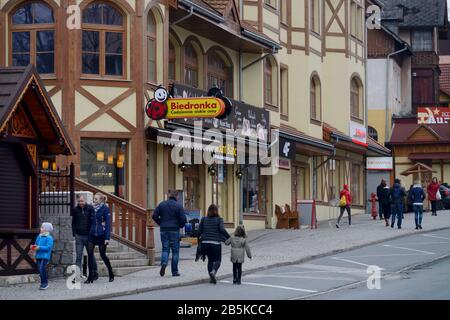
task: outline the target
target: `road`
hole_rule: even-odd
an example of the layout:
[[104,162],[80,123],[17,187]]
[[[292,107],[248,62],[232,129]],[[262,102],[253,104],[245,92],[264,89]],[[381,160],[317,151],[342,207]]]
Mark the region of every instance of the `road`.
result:
[[[216,285],[203,284],[148,292],[136,295],[124,296],[114,299],[129,300],[284,300],[309,299],[436,299],[450,299],[450,275],[448,271],[450,267],[450,229],[431,233],[418,232],[414,235],[334,255],[316,259],[300,264],[275,268],[244,275],[240,286],[232,285],[232,278],[221,281]],[[369,281],[375,287],[379,282],[380,289],[369,290],[367,284],[369,276],[367,272],[372,265],[380,269],[381,281]],[[231,268],[230,261],[222,261],[222,268]],[[205,278],[207,278],[206,265],[202,265],[205,269]],[[243,269],[245,273],[245,263]]]

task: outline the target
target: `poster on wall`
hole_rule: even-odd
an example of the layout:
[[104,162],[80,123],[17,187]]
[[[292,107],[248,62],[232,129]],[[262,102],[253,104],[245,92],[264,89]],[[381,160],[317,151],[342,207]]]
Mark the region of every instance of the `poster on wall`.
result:
[[365,126],[361,124],[353,122],[350,122],[350,136],[352,140],[353,143],[366,147],[368,146],[367,139],[367,130]]

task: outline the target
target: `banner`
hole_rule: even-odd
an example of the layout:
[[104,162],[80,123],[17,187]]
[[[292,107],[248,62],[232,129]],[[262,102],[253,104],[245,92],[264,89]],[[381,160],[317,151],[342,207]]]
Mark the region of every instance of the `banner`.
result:
[[418,114],[417,112],[418,119],[418,123],[419,125],[426,124],[449,124],[450,122],[450,108],[430,107],[426,107],[428,108],[418,108]]

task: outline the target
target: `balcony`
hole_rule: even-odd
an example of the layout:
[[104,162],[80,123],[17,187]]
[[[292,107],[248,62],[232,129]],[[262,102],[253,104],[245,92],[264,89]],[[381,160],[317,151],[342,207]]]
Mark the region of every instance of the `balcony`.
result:
[[429,51],[431,52],[414,52],[414,54],[412,58],[412,65],[414,66],[427,65],[439,65],[439,56],[433,51]]

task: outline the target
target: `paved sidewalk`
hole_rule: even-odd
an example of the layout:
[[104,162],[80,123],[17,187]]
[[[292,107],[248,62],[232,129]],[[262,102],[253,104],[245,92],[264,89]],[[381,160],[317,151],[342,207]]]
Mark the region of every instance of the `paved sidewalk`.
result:
[[[272,267],[297,263],[321,256],[351,249],[419,232],[414,229],[414,214],[406,214],[402,230],[386,228],[384,222],[370,220],[370,215],[362,215],[353,217],[353,226],[348,228],[346,218],[339,229],[334,228],[334,221],[326,222],[321,222],[317,230],[304,229],[300,230],[265,230],[250,232],[249,239],[254,258],[246,261],[243,267],[244,273],[260,270]],[[65,279],[50,280],[50,288],[46,291],[38,291],[38,284],[28,284],[0,288],[0,300],[15,299],[94,299],[118,296],[122,294],[130,294],[172,287],[208,282],[209,278],[206,271],[206,263],[194,261],[195,251],[193,247],[182,251],[182,259],[179,266],[181,277],[171,277],[169,267],[164,278],[159,277],[159,268],[154,268],[122,277],[117,277],[113,283],[109,283],[107,278],[101,278],[92,285],[82,284],[81,290],[67,290]],[[450,211],[440,211],[438,217],[431,217],[430,212],[424,215],[423,232],[450,228]],[[230,247],[223,247],[223,263],[218,275],[219,279],[232,276],[232,269],[229,260]]]

